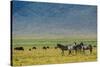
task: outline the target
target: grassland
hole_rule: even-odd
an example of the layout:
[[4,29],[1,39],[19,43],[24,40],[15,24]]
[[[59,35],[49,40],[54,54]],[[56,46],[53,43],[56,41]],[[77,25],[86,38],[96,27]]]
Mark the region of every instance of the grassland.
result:
[[[96,40],[89,40],[91,39],[87,40],[76,40],[72,39],[74,40],[62,39],[57,39],[59,40],[55,39],[54,40],[52,39],[14,39],[12,44],[13,48],[17,46],[23,46],[25,50],[23,51],[11,50],[13,51],[12,56],[13,57],[12,61],[14,66],[28,65],[32,65],[45,64],[51,64],[70,63],[79,62],[83,62],[96,61],[97,59],[97,49],[95,48],[93,48],[93,53],[91,54],[89,54],[89,50],[88,52],[87,50],[85,55],[81,53],[80,53],[76,55],[75,56],[73,52],[73,55],[68,55],[68,51],[65,51],[65,55],[63,57],[61,54],[61,50],[59,49],[54,49],[54,47],[55,47],[57,43],[61,43],[66,45],[69,44],[73,44],[74,41],[78,43],[82,41],[83,42],[86,44],[90,44],[95,45],[97,44]],[[42,47],[44,46],[49,46],[50,48],[46,50],[43,50]],[[32,49],[33,50],[29,51],[29,48],[33,48],[31,47],[36,46],[37,48],[36,50]]]

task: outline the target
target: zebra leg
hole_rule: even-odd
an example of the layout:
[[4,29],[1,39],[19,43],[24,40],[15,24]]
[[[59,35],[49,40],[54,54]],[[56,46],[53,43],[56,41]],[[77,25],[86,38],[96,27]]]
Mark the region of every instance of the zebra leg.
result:
[[92,47],[90,50],[90,54],[92,54]]
[[70,54],[72,54],[72,50],[71,49]]
[[69,56],[71,54],[71,50],[69,50]]
[[62,50],[62,56],[64,56],[64,50]]
[[93,47],[90,45],[89,46],[90,54],[92,54]]

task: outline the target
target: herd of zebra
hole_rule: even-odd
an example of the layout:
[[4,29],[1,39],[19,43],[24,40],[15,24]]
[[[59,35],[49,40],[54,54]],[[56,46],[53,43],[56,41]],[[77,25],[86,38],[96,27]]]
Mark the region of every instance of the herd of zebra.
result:
[[[92,54],[93,48],[94,47],[96,47],[91,45],[92,44],[86,45],[82,42],[81,41],[78,45],[75,41],[73,45],[69,45],[57,44],[58,45],[53,48],[55,49],[59,48],[62,52],[61,51],[62,57],[64,55],[64,51],[66,51],[67,50],[69,55],[73,53],[72,52],[73,50],[75,54],[80,53],[81,53],[81,52],[85,54],[85,51],[88,50],[89,50],[90,54]],[[24,47],[15,47],[14,50],[24,50]],[[48,46],[44,46],[41,48],[45,50],[51,48]],[[36,47],[29,48],[29,51],[33,50],[32,49],[36,50],[37,48],[38,47]]]
[[75,45],[67,45],[57,44],[57,47],[61,49],[62,51],[62,55],[64,55],[64,51],[67,50],[69,51],[69,55],[72,54],[72,51],[75,51],[75,55],[76,54],[80,52],[81,53],[82,51],[85,55],[85,50],[89,50],[90,54],[92,54],[93,46],[91,44],[87,45],[86,45],[82,42],[79,44],[78,45],[75,41],[74,44]]

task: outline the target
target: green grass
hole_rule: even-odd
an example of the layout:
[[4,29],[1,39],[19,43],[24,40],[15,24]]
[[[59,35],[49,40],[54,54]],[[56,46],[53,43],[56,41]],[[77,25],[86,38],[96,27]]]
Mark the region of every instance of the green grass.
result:
[[12,44],[15,46],[56,46],[57,43],[60,43],[66,45],[73,44],[75,42],[80,43],[81,41],[85,43],[86,44],[96,45],[97,43],[98,42],[94,39],[86,39],[88,40],[82,39],[76,39],[78,40],[72,39],[13,39]]

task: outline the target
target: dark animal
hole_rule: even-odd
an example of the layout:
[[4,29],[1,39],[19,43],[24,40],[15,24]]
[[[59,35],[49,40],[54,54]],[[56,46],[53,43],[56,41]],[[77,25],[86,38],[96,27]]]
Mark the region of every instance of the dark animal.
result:
[[47,46],[47,50],[48,49],[51,47]]
[[32,49],[36,49],[36,47],[32,47]]
[[28,50],[31,51],[31,49]]
[[24,48],[22,47],[15,47],[14,50],[24,50]]
[[57,48],[58,48],[62,50],[62,57],[64,54],[64,50],[68,50],[68,46],[65,46],[61,44],[57,44]]
[[43,49],[47,50],[46,49],[48,48],[44,46]]

